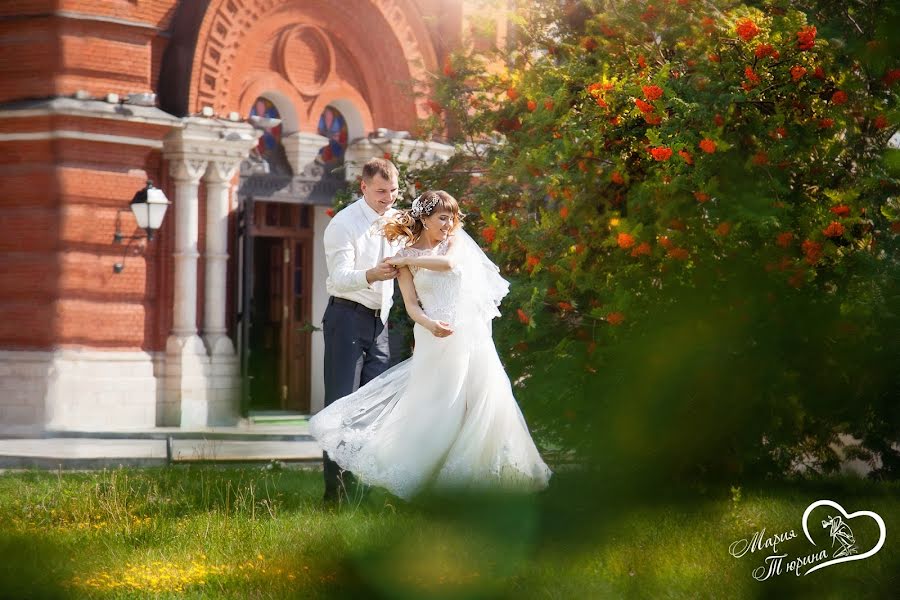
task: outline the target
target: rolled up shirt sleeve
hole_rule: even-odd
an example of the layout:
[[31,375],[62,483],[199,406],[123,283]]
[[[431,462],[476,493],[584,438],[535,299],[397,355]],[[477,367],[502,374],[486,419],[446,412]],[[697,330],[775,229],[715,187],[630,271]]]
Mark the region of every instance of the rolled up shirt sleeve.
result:
[[356,254],[349,232],[341,227],[327,227],[323,239],[328,271],[334,292],[347,293],[368,289],[370,286],[366,278],[366,269],[357,269],[355,264]]

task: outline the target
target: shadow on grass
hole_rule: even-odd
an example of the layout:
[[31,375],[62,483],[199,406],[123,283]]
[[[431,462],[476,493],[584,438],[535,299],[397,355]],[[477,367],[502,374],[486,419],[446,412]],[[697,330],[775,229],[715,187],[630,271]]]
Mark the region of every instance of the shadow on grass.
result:
[[[798,536],[778,548],[793,557],[810,554],[799,523],[805,506],[821,498],[833,499],[850,511],[873,510],[884,516],[890,537],[900,524],[899,484],[835,478],[746,484],[741,488],[634,484],[639,478],[614,479],[602,474],[563,470],[554,476],[550,489],[535,495],[457,493],[425,495],[408,504],[376,489],[335,510],[321,507],[321,474],[312,472],[218,469],[208,467],[91,474],[8,474],[0,479],[1,516],[30,514],[32,527],[22,534],[0,527],[0,598],[65,597],[73,570],[111,569],[128,560],[147,561],[152,556],[181,564],[203,550],[215,564],[237,565],[263,551],[267,558],[255,569],[218,575],[188,591],[188,597],[343,598],[449,599],[454,598],[770,598],[889,598],[900,572],[900,556],[891,537],[879,554],[858,562],[836,565],[801,578],[789,573],[756,582],[751,574],[771,551],[758,551],[738,559],[728,554],[730,543],[766,528],[766,537],[792,529]],[[91,511],[107,507],[109,528],[94,534],[53,526],[60,511]],[[146,534],[129,532],[126,522],[114,520],[117,505],[126,514],[148,509],[162,525]],[[871,541],[871,529],[853,526],[861,544]],[[117,591],[115,597],[143,597],[137,589]],[[186,525],[189,529],[173,547],[170,537]],[[212,525],[203,542],[192,539]]]
[[[729,555],[730,543],[760,531],[767,537],[793,530],[798,536],[777,549],[791,561],[824,548],[811,546],[803,536],[801,521],[804,508],[819,498],[833,499],[850,510],[876,510],[895,531],[900,507],[897,485],[843,478],[788,481],[752,486],[745,490],[719,488],[700,491],[692,489],[625,490],[606,480],[576,473],[562,473],[547,492],[534,496],[467,494],[426,496],[397,509],[406,517],[353,548],[332,565],[334,581],[329,597],[352,598],[433,599],[528,598],[534,597],[633,598],[663,597],[680,598],[887,598],[898,585],[900,553],[886,546],[879,554],[859,562],[836,565],[802,577],[786,570],[758,582],[752,574],[772,551],[768,548],[740,558]],[[878,533],[867,526],[858,526],[860,545],[873,545]],[[371,505],[361,507],[362,512],[379,510]]]
[[13,534],[0,530],[0,599],[25,599],[29,598],[52,599],[70,598],[71,593],[64,585],[71,575],[71,555],[62,545],[35,535],[23,534]]

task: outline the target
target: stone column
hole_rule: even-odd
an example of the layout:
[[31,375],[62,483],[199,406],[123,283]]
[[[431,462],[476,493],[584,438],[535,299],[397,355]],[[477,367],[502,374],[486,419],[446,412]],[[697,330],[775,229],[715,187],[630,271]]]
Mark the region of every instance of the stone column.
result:
[[234,355],[234,347],[227,335],[226,322],[226,295],[228,247],[228,220],[230,209],[230,195],[231,181],[237,170],[239,162],[215,160],[210,162],[205,180],[207,192],[205,264],[205,293],[203,337],[210,355]]
[[326,137],[317,134],[301,132],[298,132],[284,137],[282,141],[289,163],[290,163],[295,175],[299,175],[308,169],[309,165],[314,162],[320,149],[327,145],[329,141]]
[[[240,382],[238,358],[227,332],[225,310],[228,251],[228,221],[231,180],[241,161],[247,157],[259,134],[250,125],[197,117],[182,118],[183,127],[171,133],[163,144],[163,156],[169,161],[175,182],[175,297],[172,332],[166,344],[165,394],[157,422],[162,425],[180,425],[186,428],[201,428],[235,423],[238,415]],[[205,279],[202,341],[197,334],[197,269],[200,201],[197,192],[200,179],[204,174],[207,191],[206,245],[204,249]]]
[[205,282],[203,336],[209,354],[208,395],[203,417],[208,424],[232,423],[237,419],[240,400],[240,364],[231,339],[227,336],[226,319],[227,267],[228,251],[228,220],[231,196],[231,181],[239,166],[233,159],[215,160],[210,161],[205,181],[207,190],[205,265]]
[[197,263],[199,256],[198,244],[199,232],[199,204],[198,193],[199,181],[207,167],[206,161],[186,158],[170,161],[170,171],[176,186],[174,206],[175,210],[175,278],[173,328],[172,334],[181,337],[195,336],[197,332]]
[[[228,220],[230,209],[230,182],[241,160],[247,157],[260,134],[248,124],[196,117],[182,119],[183,127],[173,132],[164,142],[164,157],[169,160],[176,183],[175,206],[176,211],[175,288],[173,330],[167,342],[165,370],[166,391],[158,420],[159,424],[195,428],[234,424],[238,416],[240,383],[238,358],[233,343],[227,336],[226,319]],[[205,259],[205,279],[202,341],[197,332],[197,276],[199,199],[197,195],[199,180],[206,173],[207,207]]]
[[197,272],[199,225],[199,210],[198,189],[199,181],[207,167],[207,161],[200,159],[182,156],[170,158],[170,171],[175,183],[175,250],[174,254],[175,264],[173,317],[173,328],[166,345],[165,384],[164,402],[158,421],[163,425],[184,425],[185,412],[192,413],[197,405],[206,400],[206,372],[208,361],[205,347],[197,334]]

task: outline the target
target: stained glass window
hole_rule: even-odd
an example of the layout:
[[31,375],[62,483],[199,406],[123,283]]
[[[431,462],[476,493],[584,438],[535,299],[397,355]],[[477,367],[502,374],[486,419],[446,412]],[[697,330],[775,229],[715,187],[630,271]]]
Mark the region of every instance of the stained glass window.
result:
[[265,157],[273,152],[281,141],[282,131],[282,126],[280,121],[276,124],[268,124],[265,119],[281,119],[279,111],[271,101],[263,97],[258,97],[250,111],[250,117],[258,117],[258,121],[265,132],[259,139],[258,148],[259,152]]
[[348,131],[346,121],[342,114],[335,108],[331,106],[326,106],[319,120],[318,129],[319,134],[329,139],[328,145],[319,150],[318,161],[331,168],[344,164],[344,154],[348,144]]

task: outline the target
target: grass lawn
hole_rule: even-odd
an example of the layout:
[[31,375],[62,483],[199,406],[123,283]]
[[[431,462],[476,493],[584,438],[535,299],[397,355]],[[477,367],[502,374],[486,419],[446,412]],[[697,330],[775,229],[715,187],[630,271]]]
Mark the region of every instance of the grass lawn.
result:
[[[195,598],[764,598],[888,598],[900,588],[900,485],[839,479],[701,490],[675,496],[662,490],[630,496],[597,492],[603,487],[559,474],[548,492],[533,497],[469,496],[430,498],[407,505],[377,490],[337,510],[321,507],[321,473],[312,470],[194,467],[73,473],[9,472],[0,475],[0,597]],[[847,511],[872,510],[885,519],[887,535],[882,551],[866,559],[834,565],[802,577],[786,571],[758,582],[751,574],[771,552],[770,547],[733,558],[728,546],[765,528],[764,539],[793,530],[797,537],[778,544],[777,551],[790,559],[834,548],[818,517],[828,511],[818,508],[809,522],[817,547],[805,538],[800,520],[806,507],[823,497],[841,504]],[[873,546],[879,535],[874,519],[859,517],[850,521],[861,554]]]

